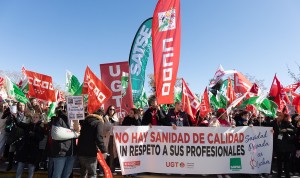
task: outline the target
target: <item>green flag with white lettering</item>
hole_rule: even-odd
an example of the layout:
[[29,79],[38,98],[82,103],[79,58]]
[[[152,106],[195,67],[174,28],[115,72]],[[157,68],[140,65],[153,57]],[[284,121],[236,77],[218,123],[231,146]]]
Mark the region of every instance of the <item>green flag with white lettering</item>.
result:
[[137,32],[133,41],[129,57],[130,77],[132,88],[133,102],[135,103],[140,100],[143,91],[145,79],[145,73],[148,60],[151,51],[152,45],[152,39],[151,35],[152,27],[152,18],[149,18],[142,23]]
[[72,95],[74,95],[77,90],[78,90],[80,86],[80,82],[78,81],[77,77],[76,77],[73,75],[72,74],[70,71],[66,71],[66,87],[68,92]]

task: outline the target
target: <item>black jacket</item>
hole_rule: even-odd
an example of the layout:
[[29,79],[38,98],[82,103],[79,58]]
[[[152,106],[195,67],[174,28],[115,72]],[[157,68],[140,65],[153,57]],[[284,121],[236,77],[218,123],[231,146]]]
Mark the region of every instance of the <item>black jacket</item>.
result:
[[[157,110],[156,115],[155,117],[157,121],[157,125],[161,125],[165,126],[169,125],[167,120],[166,117],[166,116],[165,112],[161,109],[159,110]],[[152,121],[152,113],[156,110],[151,107],[144,113],[142,121],[142,125],[149,125],[150,123],[153,124]]]
[[[50,142],[49,147],[49,151],[50,157],[58,157],[71,156],[76,155],[76,139],[60,140],[53,140],[53,138]],[[70,129],[69,121],[67,116],[61,112],[60,112],[57,117],[53,117],[51,118],[52,126],[55,126],[62,127]],[[50,132],[50,138],[51,136],[51,130]]]
[[141,124],[141,119],[140,118],[136,119],[128,116],[126,116],[123,121],[122,124],[122,126],[132,126],[132,125],[136,126],[140,126]]
[[170,109],[167,115],[167,120],[168,120],[167,124],[170,125],[175,124],[177,126],[190,126],[188,116],[186,113],[181,111],[177,113],[175,113],[175,109],[173,108],[171,109]]
[[78,139],[77,151],[77,155],[79,156],[96,157],[97,155],[98,147],[102,153],[106,153],[106,152],[103,140],[103,126],[104,122],[102,118],[100,116],[93,114],[86,116],[86,119],[79,123],[81,123],[81,128],[80,135]]
[[[294,151],[296,142],[296,130],[292,124],[288,122],[284,121],[279,122],[281,123],[274,122],[274,128],[273,126],[274,132],[275,146],[277,151],[280,152],[290,152]],[[286,132],[282,132],[283,128],[284,129],[288,130]]]
[[16,161],[22,162],[25,163],[35,164],[36,160],[38,159],[39,143],[44,137],[43,130],[44,129],[40,126],[41,122],[35,123],[37,124],[30,123],[28,124],[17,121],[16,123],[18,127],[24,129],[24,135],[22,136],[16,141],[14,143],[16,147]]

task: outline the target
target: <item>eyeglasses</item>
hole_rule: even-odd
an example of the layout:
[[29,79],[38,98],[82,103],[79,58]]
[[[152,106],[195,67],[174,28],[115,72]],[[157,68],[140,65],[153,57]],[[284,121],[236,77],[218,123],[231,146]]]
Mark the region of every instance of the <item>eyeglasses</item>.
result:
[[109,110],[114,110],[112,111],[116,110],[114,108],[110,108]]

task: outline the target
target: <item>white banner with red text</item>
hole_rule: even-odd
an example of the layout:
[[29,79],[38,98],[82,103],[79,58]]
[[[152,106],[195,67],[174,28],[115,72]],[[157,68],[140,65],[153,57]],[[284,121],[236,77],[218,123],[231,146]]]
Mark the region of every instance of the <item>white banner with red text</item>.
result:
[[160,126],[152,126],[152,129],[148,126],[117,126],[113,128],[121,169],[123,175],[145,172],[179,174],[234,174],[245,173],[250,174],[269,173],[271,168],[273,144],[273,133],[271,127],[238,127],[234,128],[226,127],[209,127],[205,128],[193,127],[177,127],[176,131],[172,127]]

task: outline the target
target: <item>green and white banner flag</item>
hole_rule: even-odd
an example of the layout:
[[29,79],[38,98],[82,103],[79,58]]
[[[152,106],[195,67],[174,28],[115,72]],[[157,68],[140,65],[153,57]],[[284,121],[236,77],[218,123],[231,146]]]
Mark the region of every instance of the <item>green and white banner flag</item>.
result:
[[5,77],[5,86],[7,94],[11,99],[15,99],[16,101],[21,102],[25,104],[30,101],[28,99],[19,87],[14,83],[6,76]]
[[55,109],[57,104],[58,103],[54,102],[50,104],[49,109],[47,114],[47,118],[49,122],[51,118],[51,117],[55,116]]
[[250,97],[250,98],[244,101],[240,107],[243,108],[244,108],[248,105],[252,105],[256,107],[259,111],[263,113],[267,116],[275,118],[276,117],[277,109],[278,107],[276,103],[266,98],[262,98],[259,96],[253,96],[255,97]]
[[77,77],[76,77],[73,75],[72,74],[70,71],[66,71],[66,87],[68,92],[72,95],[74,95],[77,90],[78,90],[80,86],[80,82],[78,81]]
[[130,74],[130,78],[132,87],[133,102],[135,103],[139,101],[143,91],[145,79],[145,73],[148,60],[151,51],[152,45],[152,39],[151,35],[152,29],[152,18],[149,18],[142,23],[137,32],[133,41],[129,57]]
[[175,85],[174,93],[175,91],[174,98],[174,102],[181,102],[182,98],[182,88],[180,87],[176,87]]
[[135,107],[138,108],[146,108],[144,107],[148,106],[148,101],[146,93],[144,89],[141,91],[143,91],[141,96],[138,101],[134,103]]
[[129,78],[128,73],[124,72],[122,72],[121,80],[122,90],[122,97],[124,97],[126,95],[126,91],[128,87]]

